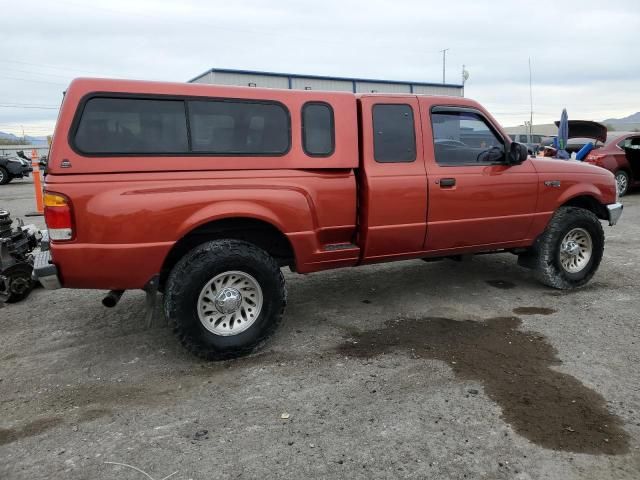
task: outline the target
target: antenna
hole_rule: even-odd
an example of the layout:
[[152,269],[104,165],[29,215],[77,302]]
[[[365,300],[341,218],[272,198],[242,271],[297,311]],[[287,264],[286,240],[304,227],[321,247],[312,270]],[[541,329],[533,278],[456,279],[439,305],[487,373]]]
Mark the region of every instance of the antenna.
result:
[[443,78],[442,83],[445,84],[445,78],[446,60],[446,52],[450,49],[448,48],[442,50],[441,51],[443,55],[443,70],[442,74]]
[[531,64],[531,60],[530,56],[528,60],[529,72],[529,76],[530,98],[530,110],[529,133],[529,141],[531,142],[532,131],[533,119],[533,107],[532,84],[532,75]]

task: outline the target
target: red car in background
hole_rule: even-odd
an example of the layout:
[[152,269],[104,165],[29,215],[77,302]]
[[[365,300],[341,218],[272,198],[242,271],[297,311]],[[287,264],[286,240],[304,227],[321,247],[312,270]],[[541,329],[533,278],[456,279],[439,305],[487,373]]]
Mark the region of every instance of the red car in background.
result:
[[602,146],[593,150],[589,154],[584,161],[588,163],[602,167],[614,173],[620,197],[624,195],[632,188],[640,186],[640,132],[622,133],[624,132],[608,132],[606,143]]

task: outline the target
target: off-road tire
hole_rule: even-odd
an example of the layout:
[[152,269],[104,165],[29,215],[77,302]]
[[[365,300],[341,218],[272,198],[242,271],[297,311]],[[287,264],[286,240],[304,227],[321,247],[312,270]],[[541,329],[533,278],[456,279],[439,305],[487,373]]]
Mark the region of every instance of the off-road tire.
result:
[[[616,188],[618,188],[618,193],[619,197],[622,197],[628,193],[629,189],[630,181],[630,177],[628,173],[626,171],[622,170],[618,170],[615,174],[616,184]],[[624,183],[625,187],[621,190],[619,188],[619,183],[620,183],[618,179],[619,176],[624,176],[625,180],[626,180]]]
[[[571,289],[583,286],[591,279],[597,270],[602,258],[604,247],[604,233],[601,223],[594,213],[585,209],[573,207],[561,207],[556,211],[544,232],[537,240],[532,253],[533,266],[537,280],[546,285],[558,289]],[[584,268],[576,273],[570,273],[563,268],[560,261],[560,250],[562,241],[567,233],[575,228],[581,228],[587,231],[591,237],[592,245],[592,252],[590,260]]]
[[[250,354],[274,332],[281,321],[286,303],[286,290],[284,278],[278,264],[267,252],[248,242],[236,240],[217,240],[202,244],[192,250],[179,260],[171,272],[165,285],[164,308],[166,317],[172,323],[174,332],[184,347],[196,356],[209,360],[223,360]],[[198,298],[205,284],[217,275],[227,271],[241,271],[249,274],[258,282],[263,294],[263,301],[260,313],[254,323],[247,329],[238,334],[229,336],[217,335],[206,329],[200,321],[197,310]]]
[[0,185],[4,185],[9,183],[12,179],[11,175],[7,170],[6,168],[0,166]]

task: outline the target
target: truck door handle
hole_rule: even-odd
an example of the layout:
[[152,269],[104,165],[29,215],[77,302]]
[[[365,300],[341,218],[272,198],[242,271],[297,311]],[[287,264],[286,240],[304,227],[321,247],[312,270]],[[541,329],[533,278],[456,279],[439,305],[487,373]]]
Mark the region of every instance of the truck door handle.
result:
[[440,179],[440,187],[443,188],[449,188],[455,186],[456,182],[456,178],[444,178]]

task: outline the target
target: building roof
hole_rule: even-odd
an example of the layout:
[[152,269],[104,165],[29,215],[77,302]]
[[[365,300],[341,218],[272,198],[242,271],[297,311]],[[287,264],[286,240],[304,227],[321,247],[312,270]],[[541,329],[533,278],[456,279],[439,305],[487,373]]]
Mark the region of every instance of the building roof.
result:
[[394,84],[438,87],[463,88],[463,84],[425,82],[392,80],[340,77],[283,73],[246,70],[212,68],[187,81],[190,83],[210,73],[221,73],[259,75],[277,77],[302,78],[309,79],[360,82],[383,83]]
[[[558,131],[558,127],[553,124],[534,124],[531,128],[532,134],[547,136],[557,135]],[[505,131],[510,134],[529,134],[529,127],[524,125],[517,126],[505,127],[504,128]]]

